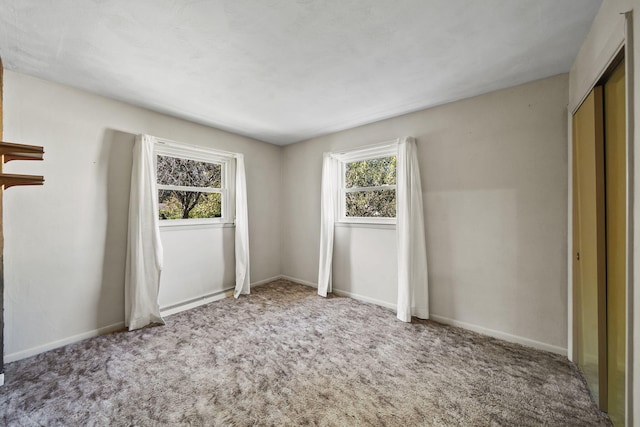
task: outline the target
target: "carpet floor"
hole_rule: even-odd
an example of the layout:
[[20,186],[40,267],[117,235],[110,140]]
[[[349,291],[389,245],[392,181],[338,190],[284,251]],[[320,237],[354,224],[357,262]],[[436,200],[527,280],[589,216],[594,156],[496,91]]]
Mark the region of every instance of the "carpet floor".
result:
[[397,321],[392,311],[343,297],[319,298],[311,288],[281,280],[252,289],[252,294],[236,300],[229,298],[167,317],[166,326],[100,336],[6,365],[5,386],[0,387],[0,425],[39,426],[124,426],[193,425],[248,426],[256,425],[379,426],[585,426],[610,424],[591,401],[583,379],[574,365],[561,356],[509,343],[431,321],[418,321],[408,324]]

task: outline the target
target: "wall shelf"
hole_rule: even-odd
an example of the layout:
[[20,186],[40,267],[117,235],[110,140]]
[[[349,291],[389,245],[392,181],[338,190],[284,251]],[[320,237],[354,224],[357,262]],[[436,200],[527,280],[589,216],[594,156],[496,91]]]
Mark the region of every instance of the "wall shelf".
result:
[[0,141],[0,153],[3,157],[3,164],[13,160],[42,160],[44,152],[43,147],[23,144],[18,144],[10,142]]
[[[0,156],[2,156],[2,164],[6,163],[13,160],[43,160],[44,151],[43,147],[39,146],[20,144],[10,142],[0,141]],[[44,176],[29,175],[9,174],[2,173],[0,167],[0,186],[7,189],[13,186],[36,185],[42,185],[44,182]]]
[[36,185],[43,185],[44,181],[44,177],[42,176],[31,175],[9,174],[0,173],[0,186],[2,186],[6,189],[13,186]]

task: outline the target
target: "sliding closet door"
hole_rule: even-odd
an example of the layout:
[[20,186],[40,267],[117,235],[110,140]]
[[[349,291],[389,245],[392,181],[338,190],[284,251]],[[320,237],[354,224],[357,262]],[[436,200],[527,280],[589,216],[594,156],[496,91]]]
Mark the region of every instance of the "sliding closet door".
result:
[[585,100],[573,117],[573,169],[574,219],[573,232],[574,310],[575,340],[577,363],[584,373],[589,386],[601,409],[606,410],[607,399],[606,362],[606,264],[604,198],[604,162],[602,96],[602,87],[596,87]]
[[626,339],[626,272],[627,268],[626,239],[627,235],[626,220],[627,205],[626,200],[626,165],[627,161],[626,150],[626,110],[625,65],[624,61],[617,66],[604,85],[605,160],[607,275],[607,315],[608,413],[615,426],[623,426],[625,419]]

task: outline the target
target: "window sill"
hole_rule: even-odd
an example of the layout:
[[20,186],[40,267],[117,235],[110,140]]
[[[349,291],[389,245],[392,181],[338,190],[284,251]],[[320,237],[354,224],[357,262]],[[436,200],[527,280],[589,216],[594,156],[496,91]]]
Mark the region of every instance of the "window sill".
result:
[[168,220],[166,220],[159,223],[159,227],[161,231],[176,231],[186,229],[197,229],[220,228],[235,228],[235,223],[211,222],[198,222],[194,223],[184,222],[164,222]]
[[385,229],[396,230],[396,224],[389,222],[384,223],[368,222],[344,221],[337,221],[335,224],[336,227],[347,228],[364,228],[381,229]]

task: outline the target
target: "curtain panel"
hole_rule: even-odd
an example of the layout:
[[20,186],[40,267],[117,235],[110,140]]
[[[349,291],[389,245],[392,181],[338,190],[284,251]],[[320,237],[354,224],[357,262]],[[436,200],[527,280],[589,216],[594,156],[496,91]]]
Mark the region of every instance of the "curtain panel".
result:
[[164,324],[160,311],[158,300],[159,286],[163,260],[163,250],[159,230],[158,207],[158,194],[156,186],[156,173],[154,157],[154,146],[157,139],[148,135],[139,135],[134,143],[130,196],[126,263],[125,282],[125,324],[129,330],[135,330],[154,323]]
[[398,287],[397,316],[401,321],[410,322],[412,315],[425,319],[429,318],[428,279],[422,193],[416,144],[414,138],[406,137],[399,140],[396,169],[397,179],[397,220],[396,224],[398,269]]
[[332,292],[332,266],[334,235],[334,228],[337,214],[338,194],[339,189],[338,176],[339,161],[329,153],[324,153],[323,159],[321,193],[321,219],[320,242],[320,250],[318,280],[318,295],[325,297]]
[[233,297],[237,298],[242,294],[250,294],[250,265],[248,219],[248,209],[246,187],[246,180],[244,158],[243,154],[236,154],[236,169],[235,186],[236,198],[235,196],[236,212],[235,231],[236,283]]

